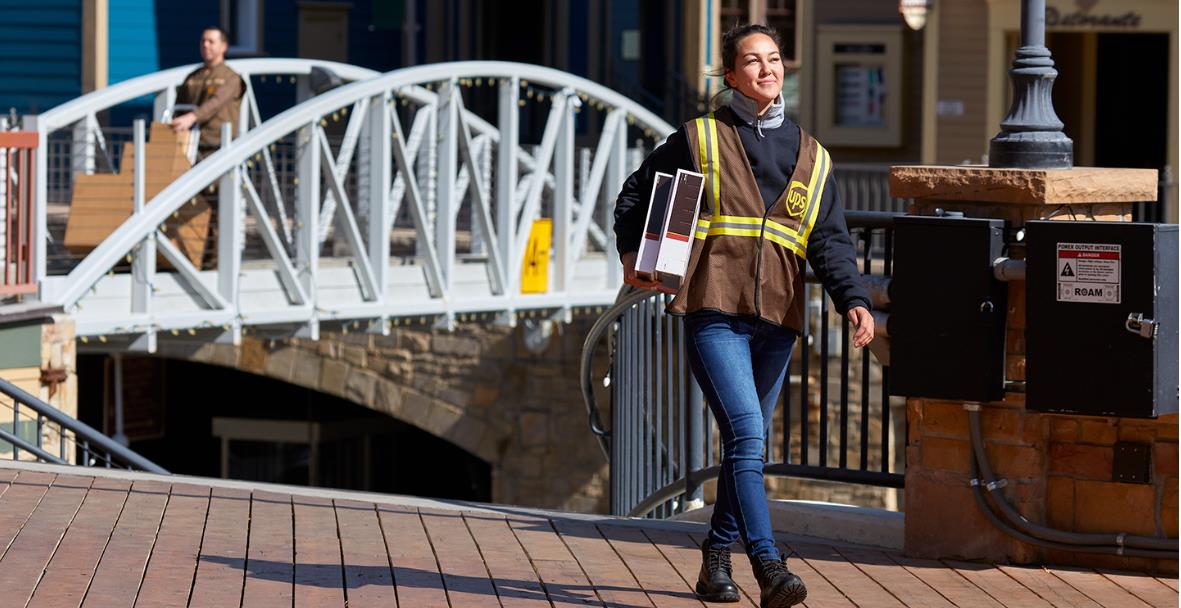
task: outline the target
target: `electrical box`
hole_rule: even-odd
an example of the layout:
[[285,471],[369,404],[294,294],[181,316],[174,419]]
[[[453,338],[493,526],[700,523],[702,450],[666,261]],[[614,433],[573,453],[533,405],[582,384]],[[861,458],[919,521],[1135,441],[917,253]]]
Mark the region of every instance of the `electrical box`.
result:
[[992,264],[1003,252],[1004,221],[997,219],[905,216],[895,219],[895,242],[890,314],[890,391],[893,395],[979,401],[1003,399],[1007,286],[994,278]]
[[1027,311],[1026,328],[1027,410],[1129,417],[1150,417],[1178,411],[1178,246],[1176,225],[1109,222],[1032,221],[1027,224]]

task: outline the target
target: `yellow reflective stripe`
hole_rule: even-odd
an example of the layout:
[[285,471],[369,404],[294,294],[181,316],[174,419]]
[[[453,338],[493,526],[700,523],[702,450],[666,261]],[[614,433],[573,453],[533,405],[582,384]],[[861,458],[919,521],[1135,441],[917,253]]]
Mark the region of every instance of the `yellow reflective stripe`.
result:
[[770,241],[786,248],[794,253],[801,258],[805,257],[805,253],[806,249],[795,242],[772,232],[766,231],[764,234],[765,238]]
[[756,228],[749,229],[745,228],[738,228],[719,226],[712,226],[708,231],[708,236],[717,236],[721,235],[730,236],[759,237],[761,230]]
[[[707,183],[706,191],[708,196],[712,197],[712,190],[708,187],[708,183],[711,179],[711,158],[709,154],[709,147],[707,139],[707,130],[705,124],[705,117],[694,120],[698,136],[699,146],[699,162]],[[716,206],[712,198],[710,199],[711,208],[716,210]]]
[[707,236],[711,221],[707,219],[698,219],[694,235],[696,238],[704,240]]
[[769,227],[780,231],[788,235],[792,235],[793,236],[798,234],[798,231],[795,229],[779,223],[772,220],[768,218],[765,224]]
[[728,216],[716,215],[711,219],[715,223],[730,223],[743,224],[762,225],[762,217],[738,216]]
[[814,184],[815,190],[810,189],[815,199],[815,204],[810,206],[808,215],[804,220],[800,242],[806,247],[818,215],[818,211],[821,205],[824,191],[831,168],[831,157],[825,148],[817,142],[818,153],[816,163],[813,169],[813,175],[810,181]]
[[715,214],[720,213],[720,178],[717,164],[720,160],[718,140],[717,123],[715,115],[712,111],[707,118],[709,129],[709,138],[711,146],[710,152],[712,161],[710,167],[711,171],[710,180],[710,185],[712,188],[712,200],[714,204],[712,211]]

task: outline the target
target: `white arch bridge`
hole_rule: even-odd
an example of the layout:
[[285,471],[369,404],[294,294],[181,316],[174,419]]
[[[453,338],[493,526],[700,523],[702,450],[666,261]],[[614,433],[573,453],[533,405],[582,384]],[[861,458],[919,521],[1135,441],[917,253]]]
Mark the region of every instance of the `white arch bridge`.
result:
[[[357,68],[298,60],[252,60],[235,67],[249,74],[308,74],[314,66],[331,70],[350,83],[309,98],[263,122],[252,96],[244,103],[239,135],[145,201],[143,171],[135,171],[134,213],[86,256],[46,266],[53,243],[41,241],[36,258],[40,301],[61,306],[75,319],[78,336],[95,346],[154,350],[158,335],[183,333],[236,342],[243,331],[316,337],[322,324],[382,332],[405,321],[449,327],[457,321],[484,318],[511,325],[522,314],[568,318],[573,309],[610,304],[621,281],[611,230],[611,203],[618,187],[646,149],[662,140],[674,128],[635,102],[594,82],[545,67],[501,62],[465,62],[412,67],[378,75]],[[178,68],[92,94],[37,118],[43,139],[56,128],[87,133],[97,111],[148,94],[157,94],[156,114],[170,102],[166,95],[188,69]],[[196,197],[216,198],[216,261],[201,269],[181,253],[161,228]],[[538,218],[551,219],[548,284],[542,293],[522,293],[522,267],[536,256],[527,249]],[[37,204],[39,225],[46,227],[46,179],[40,179]],[[536,141],[522,141],[522,125],[541,135]],[[169,270],[157,268],[158,257],[167,261]]]

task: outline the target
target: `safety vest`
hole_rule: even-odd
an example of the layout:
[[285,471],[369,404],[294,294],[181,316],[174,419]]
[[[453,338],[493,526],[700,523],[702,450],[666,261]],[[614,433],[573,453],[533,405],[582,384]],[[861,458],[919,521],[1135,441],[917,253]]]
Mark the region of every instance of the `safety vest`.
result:
[[803,272],[810,236],[818,215],[831,164],[827,151],[801,128],[798,158],[785,190],[770,208],[766,207],[735,125],[738,119],[729,108],[723,108],[685,124],[691,151],[697,170],[705,176],[703,199],[686,277],[669,308],[675,313],[690,313],[705,309],[756,317],[800,332],[803,325]]

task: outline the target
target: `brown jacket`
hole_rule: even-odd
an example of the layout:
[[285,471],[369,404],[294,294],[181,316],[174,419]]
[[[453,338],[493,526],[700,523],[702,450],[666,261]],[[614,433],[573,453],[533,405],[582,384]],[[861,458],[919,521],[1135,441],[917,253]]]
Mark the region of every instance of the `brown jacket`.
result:
[[735,126],[737,119],[729,108],[723,108],[685,124],[689,147],[698,171],[705,175],[705,190],[686,278],[669,308],[673,313],[691,313],[705,308],[738,315],[752,315],[799,332],[803,325],[803,271],[808,243],[832,165],[827,151],[801,128],[799,155],[786,189],[770,208],[766,207]]
[[228,121],[232,124],[236,137],[239,112],[244,86],[241,77],[224,63],[211,67],[202,66],[188,75],[183,83],[178,89],[176,104],[196,104],[195,116],[200,127],[200,148],[210,148],[219,146],[221,138],[221,125]]

